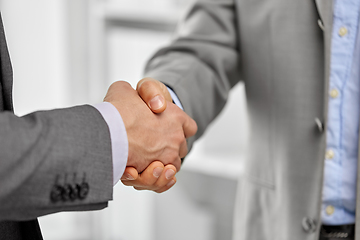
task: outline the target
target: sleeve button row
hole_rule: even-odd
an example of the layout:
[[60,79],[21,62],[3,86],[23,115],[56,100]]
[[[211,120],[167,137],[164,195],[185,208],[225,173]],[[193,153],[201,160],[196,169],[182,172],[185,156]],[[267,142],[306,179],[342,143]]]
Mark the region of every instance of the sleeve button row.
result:
[[88,195],[89,191],[90,188],[88,183],[84,179],[81,183],[77,183],[71,184],[70,183],[60,184],[56,182],[53,186],[50,193],[50,200],[52,203],[63,202],[74,201],[78,199],[80,200],[84,200]]

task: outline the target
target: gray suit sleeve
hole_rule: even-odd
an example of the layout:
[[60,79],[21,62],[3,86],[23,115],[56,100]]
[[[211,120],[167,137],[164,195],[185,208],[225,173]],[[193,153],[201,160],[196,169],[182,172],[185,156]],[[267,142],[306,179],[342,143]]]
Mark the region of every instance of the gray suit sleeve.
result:
[[109,131],[106,123],[99,112],[92,106],[85,105],[71,108],[35,112],[20,118],[9,112],[0,112],[0,220],[23,220],[32,219],[42,215],[62,211],[75,211],[101,209],[107,206],[107,202],[112,199],[112,166],[111,145]]
[[[236,29],[235,4],[233,0],[206,0],[204,1],[198,1],[189,12],[184,20],[179,26],[177,37],[171,45],[158,51],[148,63],[145,72],[145,76],[152,77],[164,83],[172,89],[178,96],[187,114],[197,122],[198,126],[198,132],[194,138],[198,138],[204,131],[206,127],[215,117],[220,111],[226,102],[230,89],[240,80],[239,63],[239,48],[237,45],[238,33]],[[190,143],[194,140],[190,138]]]

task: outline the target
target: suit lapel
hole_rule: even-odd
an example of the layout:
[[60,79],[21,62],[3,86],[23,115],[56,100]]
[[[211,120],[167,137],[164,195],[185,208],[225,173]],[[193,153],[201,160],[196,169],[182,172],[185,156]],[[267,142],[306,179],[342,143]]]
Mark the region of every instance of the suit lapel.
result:
[[316,6],[321,19],[324,24],[324,26],[328,26],[332,25],[332,15],[333,13],[332,8],[333,4],[333,0],[315,0]]
[[[324,110],[323,115],[325,126],[327,125],[328,107],[328,98],[329,94],[328,93],[330,77],[330,71],[331,43],[331,39],[333,24],[333,0],[314,0],[317,10],[319,17],[319,22],[318,20],[319,26],[323,31],[324,53],[324,94],[323,92],[324,100]],[[321,211],[319,212],[319,219],[321,219]],[[321,203],[319,203],[320,205],[319,209],[321,210]],[[325,133],[326,135],[326,130]]]
[[324,102],[324,107],[325,105],[324,111],[324,115],[325,123],[327,118],[328,112],[328,92],[330,72],[330,68],[331,46],[331,40],[333,21],[333,0],[314,0],[320,18],[319,20],[323,27],[324,47],[324,56],[325,60],[324,64],[325,64],[324,68],[325,72],[325,79],[324,88],[325,86],[324,92],[325,90],[324,97],[325,97]]
[[0,92],[1,96],[0,97],[0,110],[13,110],[12,95],[13,78],[13,74],[12,67],[6,41],[2,20],[1,13],[0,15],[0,71],[1,69],[0,78]]
[[333,0],[314,0],[319,16],[319,24],[322,24],[324,43],[324,60],[325,58],[324,65],[324,77],[325,75],[324,84],[324,119],[325,123],[327,122],[328,110],[328,93],[330,73],[330,68],[331,46],[331,41],[333,22]]

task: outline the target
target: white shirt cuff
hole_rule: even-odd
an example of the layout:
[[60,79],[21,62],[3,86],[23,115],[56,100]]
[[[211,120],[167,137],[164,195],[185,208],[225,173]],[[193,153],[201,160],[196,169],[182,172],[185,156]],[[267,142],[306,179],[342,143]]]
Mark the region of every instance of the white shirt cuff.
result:
[[121,116],[117,109],[109,102],[105,102],[94,105],[94,106],[101,114],[106,122],[108,126],[110,133],[112,153],[113,171],[113,183],[114,185],[119,181],[123,174],[127,163],[128,155],[128,141],[127,136],[126,129]]
[[167,88],[174,102],[177,106],[183,110],[182,104],[181,103],[179,99],[173,90],[168,87]]

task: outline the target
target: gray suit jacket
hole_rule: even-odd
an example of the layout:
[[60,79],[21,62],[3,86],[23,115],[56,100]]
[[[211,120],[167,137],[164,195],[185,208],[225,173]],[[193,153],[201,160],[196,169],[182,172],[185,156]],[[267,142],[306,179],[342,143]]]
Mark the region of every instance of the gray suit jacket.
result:
[[[245,84],[250,125],[249,149],[245,166],[245,174],[240,178],[235,221],[235,239],[250,240],[318,240],[321,222],[320,215],[323,175],[323,166],[325,150],[328,92],[330,46],[332,23],[332,0],[198,0],[179,27],[177,38],[171,45],[160,50],[147,64],[146,75],[164,82],[176,92],[186,112],[197,121],[199,131],[195,137],[199,137],[225,104],[230,89],[241,79]],[[360,239],[358,228],[356,239]]]
[[1,60],[0,69],[0,159],[0,239],[41,239],[41,235],[36,221],[30,221],[42,215],[63,211],[79,211],[101,209],[107,206],[107,202],[112,199],[112,166],[111,145],[109,131],[106,123],[99,112],[91,106],[78,106],[72,108],[35,112],[21,118],[13,115],[12,98],[12,70],[1,19],[0,20],[0,56]]

